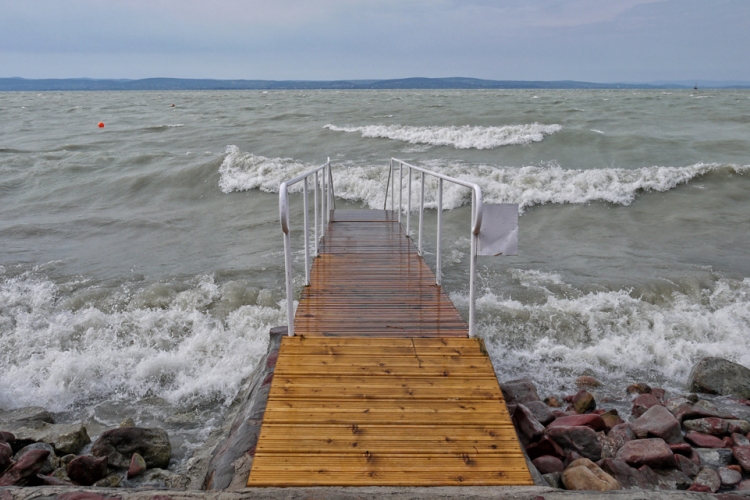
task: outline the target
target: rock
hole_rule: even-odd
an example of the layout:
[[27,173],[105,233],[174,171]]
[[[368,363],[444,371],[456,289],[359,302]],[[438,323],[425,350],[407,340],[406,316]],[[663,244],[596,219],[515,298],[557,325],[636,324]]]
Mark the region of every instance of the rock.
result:
[[655,489],[655,485],[649,482],[642,472],[637,469],[631,467],[622,460],[608,458],[602,461],[601,468],[615,479],[620,484],[623,489],[638,489],[651,490]]
[[63,480],[53,476],[45,475],[41,474],[37,474],[34,482],[39,485],[50,486],[74,486],[72,482]]
[[133,419],[129,417],[125,419],[120,423],[119,427],[135,427],[135,423]]
[[34,427],[41,423],[55,423],[52,414],[40,407],[25,407],[13,410],[5,411],[0,411],[0,427],[5,431],[13,431],[17,428],[24,427]]
[[68,466],[66,465],[72,461],[72,460],[76,458],[76,454],[67,454],[60,458],[60,461],[63,466]]
[[530,444],[526,449],[527,454],[532,460],[541,456],[549,455],[561,459],[565,456],[565,451],[553,440],[549,436],[544,436],[536,443]]
[[698,474],[694,479],[693,484],[705,486],[709,488],[712,492],[716,492],[720,488],[722,483],[720,478],[717,472],[710,468],[706,467],[707,468],[702,468]]
[[700,360],[693,368],[688,379],[688,386],[690,391],[733,396],[746,399],[750,398],[750,369],[722,358],[714,357],[707,357]]
[[711,491],[710,487],[703,485],[696,484],[692,484],[688,489],[687,491],[696,492],[707,493],[711,493]]
[[683,455],[687,457],[691,456],[692,452],[692,448],[689,443],[681,442],[682,443],[668,444],[673,453]]
[[750,491],[750,480],[745,480],[743,481],[742,481],[738,484],[737,489],[739,491]]
[[688,430],[706,434],[710,434],[716,436],[722,436],[729,433],[730,425],[726,420],[716,417],[707,417],[709,418],[704,418],[688,420],[683,420],[683,426]]
[[171,455],[171,447],[167,432],[159,428],[123,427],[109,430],[101,434],[93,446],[91,451],[93,455],[98,457],[107,456],[111,467],[125,469],[129,467],[133,452],[141,455],[149,468],[167,468]]
[[123,478],[120,474],[113,473],[99,480],[92,485],[98,487],[103,487],[114,488],[120,486]]
[[664,490],[687,490],[692,484],[691,479],[681,471],[676,469],[668,469],[666,470],[654,470],[654,471],[658,478],[658,488]]
[[15,440],[15,436],[11,433],[6,431],[0,431],[0,442],[4,442],[11,445],[13,444]]
[[527,379],[519,379],[506,382],[500,385],[506,403],[526,403],[532,401],[539,401],[540,399],[536,387],[533,382]]
[[561,477],[561,473],[557,472],[545,474],[541,475],[549,485],[550,487],[555,488],[562,489],[563,487]]
[[742,474],[739,472],[733,469],[725,467],[719,467],[717,471],[720,480],[722,485],[726,487],[732,487],[740,483],[742,479]]
[[623,440],[623,443],[632,440],[637,439],[631,428],[630,424],[626,423],[622,423],[624,424],[619,424],[611,429],[608,434],[608,436],[617,436],[618,438]]
[[606,430],[610,430],[617,425],[624,423],[617,410],[612,408],[611,410],[604,412],[600,416],[604,422]]
[[722,440],[714,436],[709,435],[700,433],[693,431],[689,431],[685,436],[686,440],[691,443],[695,446],[701,448],[724,448],[725,444]]
[[647,410],[631,424],[631,429],[638,438],[655,437],[660,438],[667,442],[672,444],[682,442],[683,440],[680,424],[672,414],[664,406],[656,405]]
[[689,402],[687,398],[682,396],[670,398],[663,402],[664,406],[671,412],[674,414],[680,406],[688,403]]
[[736,433],[733,433],[731,436],[733,440],[735,446],[750,446],[750,439],[749,439],[744,435]]
[[592,428],[581,426],[574,427],[556,427],[547,429],[547,435],[552,439],[565,451],[574,451],[578,453],[583,457],[587,458],[593,461],[597,461],[601,459],[601,446],[597,438],[596,432]]
[[666,395],[666,391],[664,389],[660,388],[652,388],[651,394],[656,397],[656,398],[662,402],[663,402]]
[[674,467],[676,464],[674,456],[668,445],[664,440],[657,438],[652,438],[648,439],[636,440],[626,442],[618,451],[616,455],[617,459],[622,460],[632,466],[637,467],[644,465],[654,468],[661,468]]
[[513,416],[513,420],[522,438],[526,438],[527,442],[535,442],[544,434],[545,428],[541,423],[537,421],[530,410],[524,405],[519,403]]
[[588,414],[584,415],[578,415],[566,416],[558,418],[548,425],[548,428],[561,427],[571,427],[584,426],[589,427],[596,431],[603,431],[606,427],[604,421],[599,415],[593,414]]
[[523,404],[524,406],[530,410],[536,420],[540,423],[545,426],[549,424],[554,420],[555,420],[555,416],[551,412],[546,404],[540,401],[531,401]]
[[185,489],[189,486],[190,480],[187,476],[174,473],[170,471],[157,468],[153,468],[146,471],[137,477],[132,479],[127,479],[122,482],[122,486],[128,487],[149,488],[162,488]]
[[556,408],[560,408],[561,404],[558,398],[554,396],[552,396],[544,398],[544,403],[549,407]]
[[687,457],[683,455],[675,455],[675,459],[678,469],[682,471],[683,473],[689,477],[694,477],[698,474],[699,470],[699,466]]
[[0,478],[0,486],[23,486],[34,480],[39,472],[45,465],[49,452],[48,450],[35,449],[28,452],[17,462],[10,467]]
[[599,387],[603,384],[595,378],[591,376],[579,376],[575,381],[575,385],[580,388],[588,388]]
[[601,455],[602,459],[610,459],[615,457],[617,452],[624,442],[620,442],[616,439],[612,437],[604,435],[603,433],[598,434],[598,438],[601,449]]
[[[732,454],[739,464],[745,471],[750,472],[750,447],[740,446],[736,446],[732,448]],[[723,465],[727,465],[728,463]]]
[[147,466],[145,461],[143,457],[137,453],[134,453],[132,456],[129,467],[127,473],[127,480],[137,476],[146,470]]
[[586,414],[591,412],[596,409],[596,402],[592,394],[585,390],[581,390],[572,397],[571,403],[574,411],[578,414]]
[[547,455],[536,458],[532,461],[533,465],[538,469],[541,474],[545,474],[555,472],[563,472],[564,468],[563,462],[558,458],[551,456]]
[[568,451],[565,456],[563,462],[565,466],[566,467],[567,467],[573,462],[578,459],[583,458],[580,454],[574,451]]
[[0,475],[7,468],[11,465],[13,453],[11,447],[8,443],[3,441],[4,442],[0,442]]
[[66,471],[69,478],[73,481],[84,486],[89,486],[93,484],[106,476],[107,472],[107,466],[108,460],[106,456],[100,458],[96,458],[88,455],[81,455],[72,460],[66,467]]
[[70,479],[67,474],[66,468],[63,466],[64,467],[59,467],[52,472],[49,476],[54,477],[60,480],[70,483]]
[[643,477],[647,482],[647,483],[652,485],[654,489],[658,489],[660,485],[660,476],[656,474],[656,473],[652,468],[647,465],[644,465],[636,469],[641,473]]
[[642,394],[637,397],[633,402],[631,413],[633,416],[637,418],[644,414],[648,409],[654,406],[661,405],[661,402],[654,396],[650,394]]
[[730,433],[737,433],[746,434],[750,433],[750,424],[747,420],[737,419],[726,419],[726,421],[729,425]]
[[620,484],[610,475],[605,472],[595,464],[586,458],[582,458],[573,462],[562,474],[562,481],[566,489],[571,490],[583,490],[606,491],[617,490],[621,489]]
[[726,466],[730,464],[733,456],[733,451],[729,449],[717,448],[694,448],[694,452],[700,457],[700,465],[710,467],[715,469],[721,466]]
[[629,385],[626,389],[626,392],[630,394],[647,394],[651,392],[651,387],[644,383],[637,383]]
[[52,445],[57,453],[61,455],[78,453],[83,447],[91,442],[84,425],[78,424],[50,424],[45,422],[41,422],[33,427],[23,427],[16,429],[15,433],[17,441],[42,442]]
[[44,443],[34,443],[23,448],[16,453],[13,459],[16,462],[20,461],[22,457],[33,450],[45,450],[49,452],[49,454],[43,466],[39,471],[39,474],[47,475],[57,468],[57,458],[51,445]]

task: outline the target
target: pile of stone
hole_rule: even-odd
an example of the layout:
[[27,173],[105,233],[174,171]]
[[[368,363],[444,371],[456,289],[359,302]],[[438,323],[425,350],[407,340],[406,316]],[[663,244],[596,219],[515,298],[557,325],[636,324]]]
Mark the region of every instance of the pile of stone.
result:
[[119,427],[103,432],[92,445],[86,427],[81,424],[57,424],[50,413],[39,407],[30,407],[0,413],[0,486],[39,486],[43,485],[64,486],[133,487],[159,487],[186,488],[189,480],[185,477],[166,470],[171,457],[171,445],[166,431],[160,428],[136,427],[130,418]]
[[[708,400],[699,398],[696,394],[667,398],[664,390],[641,383],[626,388],[633,398],[630,419],[626,423],[616,410],[599,408],[594,396],[587,390],[601,384],[591,377],[583,376],[576,381],[580,391],[559,400],[553,396],[541,400],[533,383],[527,380],[515,380],[502,384],[503,393],[522,445],[533,464],[551,486],[571,490],[664,489],[706,492],[750,490],[750,422],[718,408]],[[750,405],[750,370],[722,359],[706,358],[693,368],[688,386],[692,391],[735,396],[735,404],[744,408]]]

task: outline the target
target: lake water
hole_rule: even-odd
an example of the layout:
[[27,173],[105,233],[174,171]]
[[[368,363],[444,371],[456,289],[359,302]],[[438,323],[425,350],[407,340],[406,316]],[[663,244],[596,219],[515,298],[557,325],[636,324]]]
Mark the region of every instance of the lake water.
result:
[[[382,208],[389,158],[396,157],[480,184],[486,201],[521,205],[519,256],[479,259],[478,332],[487,344],[500,380],[529,376],[539,384],[542,395],[570,394],[576,376],[590,373],[607,384],[606,394],[617,400],[627,384],[638,380],[679,392],[693,363],[705,355],[723,356],[750,366],[750,91],[569,90],[403,91],[276,91],[0,93],[0,410],[35,404],[56,412],[60,421],[87,421],[93,434],[130,416],[140,425],[163,425],[171,434],[178,469],[221,419],[266,348],[269,327],[285,324],[283,256],[277,194],[279,182],[332,158],[338,207]],[[465,316],[468,309],[469,191],[446,186],[444,226],[444,287]],[[426,211],[426,261],[434,265],[435,209]],[[298,290],[303,272],[299,223],[293,236]],[[293,194],[293,224],[302,202]],[[428,191],[428,206],[434,206],[434,193]]]

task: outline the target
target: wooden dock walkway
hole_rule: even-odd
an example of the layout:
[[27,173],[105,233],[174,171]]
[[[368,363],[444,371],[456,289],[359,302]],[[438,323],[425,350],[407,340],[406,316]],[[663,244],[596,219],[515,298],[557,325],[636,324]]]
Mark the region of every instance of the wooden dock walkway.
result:
[[295,337],[286,337],[282,342],[248,486],[364,486],[533,485],[491,362],[480,340],[467,337],[469,329],[397,222],[389,212],[365,210],[335,211],[312,271],[310,287],[305,287],[294,319]]

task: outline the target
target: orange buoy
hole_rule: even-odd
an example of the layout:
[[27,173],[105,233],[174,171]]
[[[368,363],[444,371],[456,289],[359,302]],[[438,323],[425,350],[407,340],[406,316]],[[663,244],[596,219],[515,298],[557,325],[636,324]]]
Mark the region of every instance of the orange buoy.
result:
[[104,128],[104,126],[105,126],[103,122],[99,122],[98,125],[99,128]]

